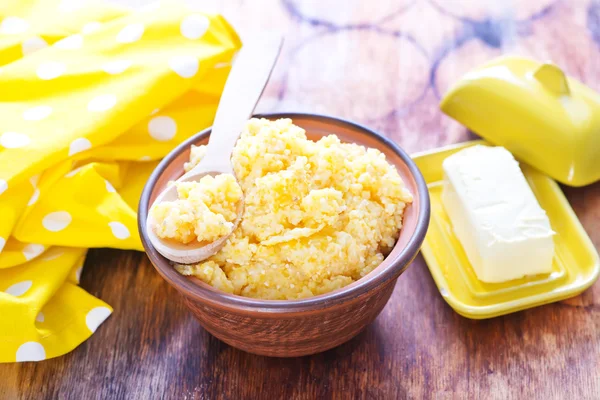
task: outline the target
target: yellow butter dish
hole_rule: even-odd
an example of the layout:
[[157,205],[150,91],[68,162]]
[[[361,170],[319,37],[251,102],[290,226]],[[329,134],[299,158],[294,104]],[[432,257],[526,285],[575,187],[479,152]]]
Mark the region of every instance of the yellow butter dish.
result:
[[446,94],[441,103],[441,110],[492,143],[506,148],[518,158],[562,183],[572,186],[582,186],[600,180],[600,95],[580,82],[565,75],[561,69],[550,63],[540,63],[526,58],[506,56],[494,60],[468,73]]
[[473,141],[414,155],[413,158],[427,182],[431,203],[431,220],[428,232],[422,247],[422,253],[439,290],[443,297],[454,310],[466,317],[476,319],[490,318],[560,300],[577,295],[593,284],[600,274],[600,260],[597,252],[558,185],[554,180],[536,169],[522,162],[520,167],[539,204],[546,212],[552,228],[556,233],[553,237],[555,252],[550,273],[535,275],[500,283],[488,283],[478,280],[461,244],[454,233],[451,222],[442,204],[443,173],[442,164],[447,157],[464,149],[476,145],[491,145],[484,141]]

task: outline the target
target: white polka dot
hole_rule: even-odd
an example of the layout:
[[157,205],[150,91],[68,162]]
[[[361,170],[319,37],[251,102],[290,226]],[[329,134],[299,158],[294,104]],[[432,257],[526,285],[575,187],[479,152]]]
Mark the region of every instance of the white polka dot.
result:
[[83,35],[79,34],[73,34],[59,41],[54,44],[57,48],[67,50],[75,50],[80,49],[83,45],[84,40]]
[[0,194],[4,193],[8,188],[8,184],[6,180],[2,179],[0,179]]
[[63,75],[66,70],[66,65],[60,62],[52,61],[48,61],[40,64],[36,70],[37,76],[41,79],[46,80],[50,80],[54,79]]
[[144,6],[139,10],[142,12],[152,12],[158,10],[160,7],[161,6],[160,1],[154,1]]
[[102,25],[100,22],[96,21],[91,21],[93,22],[86,23],[83,27],[81,31],[84,35],[90,34],[95,32],[100,29]]
[[64,175],[64,177],[69,178],[70,178],[76,175],[83,167],[80,167],[76,168]]
[[46,360],[46,355],[44,347],[40,343],[31,341],[23,344],[19,347],[16,353],[16,362],[37,361]]
[[123,72],[131,66],[132,62],[128,60],[116,60],[111,62],[110,62],[103,65],[102,68],[104,71],[110,74],[119,74]]
[[229,67],[233,64],[230,62],[221,62],[216,64],[215,64],[213,68],[216,69],[224,68]]
[[35,106],[37,107],[30,108],[24,111],[22,115],[24,120],[33,121],[38,121],[46,118],[51,115],[52,111],[53,111],[52,107],[48,106]]
[[65,253],[55,248],[51,248],[51,249],[44,253],[40,260],[49,261],[56,259],[60,257]]
[[56,232],[60,231],[64,229],[71,223],[72,219],[71,215],[66,211],[58,211],[47,214],[42,220],[42,224],[48,231]]
[[48,46],[47,42],[42,38],[38,36],[34,36],[23,41],[21,47],[23,55],[28,55]]
[[116,190],[108,180],[105,180],[105,182],[106,190],[111,193],[115,193],[116,191]]
[[119,222],[110,222],[109,225],[111,229],[114,236],[118,239],[122,240],[126,239],[130,237],[130,233],[127,227],[123,224]]
[[68,156],[71,156],[77,153],[90,149],[92,146],[90,141],[86,138],[77,138],[70,143]]
[[43,322],[45,321],[45,317],[43,313],[43,312],[40,311],[36,317],[36,321],[39,322]]
[[148,129],[150,136],[156,140],[161,141],[167,141],[172,139],[175,135],[177,131],[177,126],[175,121],[171,117],[165,116],[159,116],[151,119],[148,124]]
[[151,161],[152,159],[152,157],[150,156],[145,155],[147,156],[143,156],[139,158],[139,161]]
[[28,261],[35,258],[44,252],[45,248],[46,247],[40,244],[28,244],[22,250],[23,254]]
[[210,23],[209,19],[206,16],[198,14],[188,15],[181,23],[180,26],[180,31],[183,36],[189,39],[198,39],[204,35],[208,28]]
[[83,265],[76,269],[75,274],[76,282],[79,283],[80,281],[81,276],[83,267]]
[[6,243],[6,239],[5,239],[2,237],[0,237],[0,253],[1,253]]
[[29,29],[29,23],[25,20],[18,17],[11,16],[3,19],[2,23],[0,25],[0,33],[12,35],[13,34],[19,34],[23,33]]
[[87,107],[89,111],[96,112],[101,112],[106,111],[110,109],[115,105],[117,100],[115,95],[109,94],[100,95],[95,97],[88,103]]
[[86,2],[85,0],[61,0],[61,1],[58,7],[60,11],[65,12],[73,12],[78,10],[84,7]]
[[142,36],[144,32],[144,25],[140,23],[135,23],[128,25],[121,29],[116,38],[116,41],[120,43],[132,43],[138,41]]
[[22,281],[12,285],[5,290],[5,293],[18,297],[21,296],[27,292],[32,286],[32,281],[30,280],[25,280],[27,281]]
[[4,132],[0,137],[0,145],[6,148],[18,148],[26,146],[31,142],[30,138],[26,135],[21,133],[13,132]]
[[194,77],[198,70],[198,60],[191,56],[176,56],[169,59],[168,63],[171,69],[180,76],[184,78],[189,78]]
[[27,205],[30,206],[36,203],[39,198],[40,193],[39,189],[36,188],[34,191],[33,195],[31,196],[30,200],[29,200]]
[[29,180],[33,188],[36,188],[39,180],[40,176],[38,173],[37,175],[32,176]]
[[91,332],[95,332],[99,325],[106,320],[111,313],[111,311],[109,308],[100,306],[101,307],[96,307],[89,311],[86,315],[86,324],[88,328]]

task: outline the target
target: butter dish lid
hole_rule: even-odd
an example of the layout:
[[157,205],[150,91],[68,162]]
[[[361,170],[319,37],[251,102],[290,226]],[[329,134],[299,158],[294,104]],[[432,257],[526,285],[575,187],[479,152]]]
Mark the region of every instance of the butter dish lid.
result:
[[443,112],[494,144],[505,147],[521,160],[540,170],[561,183],[572,186],[583,186],[600,180],[600,95],[577,80],[566,76],[560,68],[551,63],[541,63],[530,59],[505,55],[467,73],[449,91],[442,100],[440,107]]

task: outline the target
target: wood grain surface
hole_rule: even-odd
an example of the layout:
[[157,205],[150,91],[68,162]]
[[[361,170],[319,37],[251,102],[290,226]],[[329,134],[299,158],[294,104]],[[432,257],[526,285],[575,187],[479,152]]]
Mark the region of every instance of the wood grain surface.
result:
[[[72,399],[402,399],[406,398],[441,399],[600,399],[600,283],[576,298],[489,320],[475,321],[458,316],[441,298],[421,256],[400,278],[390,301],[374,323],[352,341],[319,355],[281,360],[249,355],[218,341],[200,327],[175,292],[162,280],[142,253],[100,249],[91,251],[84,268],[81,286],[115,307],[115,312],[87,342],[66,356],[37,363],[0,365],[0,398],[13,399],[47,398]],[[243,35],[263,29],[277,29],[287,34],[284,51],[258,111],[311,111],[352,119],[382,132],[411,153],[465,140],[474,136],[457,123],[442,115],[437,107],[441,96],[452,82],[477,64],[503,53],[516,53],[555,61],[571,75],[600,91],[600,2],[585,0],[486,0],[218,0],[196,2],[223,12]],[[563,188],[596,247],[600,249],[600,183],[582,188]],[[130,5],[142,5],[145,1],[128,0]]]

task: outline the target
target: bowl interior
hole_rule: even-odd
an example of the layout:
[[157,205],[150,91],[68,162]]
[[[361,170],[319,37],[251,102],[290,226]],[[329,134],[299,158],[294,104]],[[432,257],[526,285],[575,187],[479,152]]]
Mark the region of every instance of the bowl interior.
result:
[[363,127],[349,122],[329,117],[306,114],[286,114],[267,114],[262,116],[270,119],[291,118],[295,124],[305,129],[310,140],[317,140],[324,136],[335,134],[344,142],[350,142],[377,149],[384,153],[388,162],[394,165],[413,196],[413,202],[405,210],[403,226],[398,240],[392,251],[381,264],[365,277],[345,287],[329,293],[305,299],[285,301],[252,299],[224,293],[197,279],[184,277],[177,273],[169,262],[152,247],[145,231],[145,222],[149,206],[170,181],[179,178],[183,173],[183,164],[188,161],[191,144],[199,145],[208,143],[209,129],[194,136],[179,146],[161,162],[149,180],[140,201],[139,214],[140,234],[148,255],[160,274],[179,290],[186,295],[223,306],[235,306],[250,309],[258,307],[261,311],[274,310],[283,306],[287,309],[310,309],[327,305],[332,301],[342,301],[346,298],[360,295],[391,279],[395,279],[406,267],[419,250],[429,223],[429,199],[426,185],[421,174],[408,155],[390,141]]

